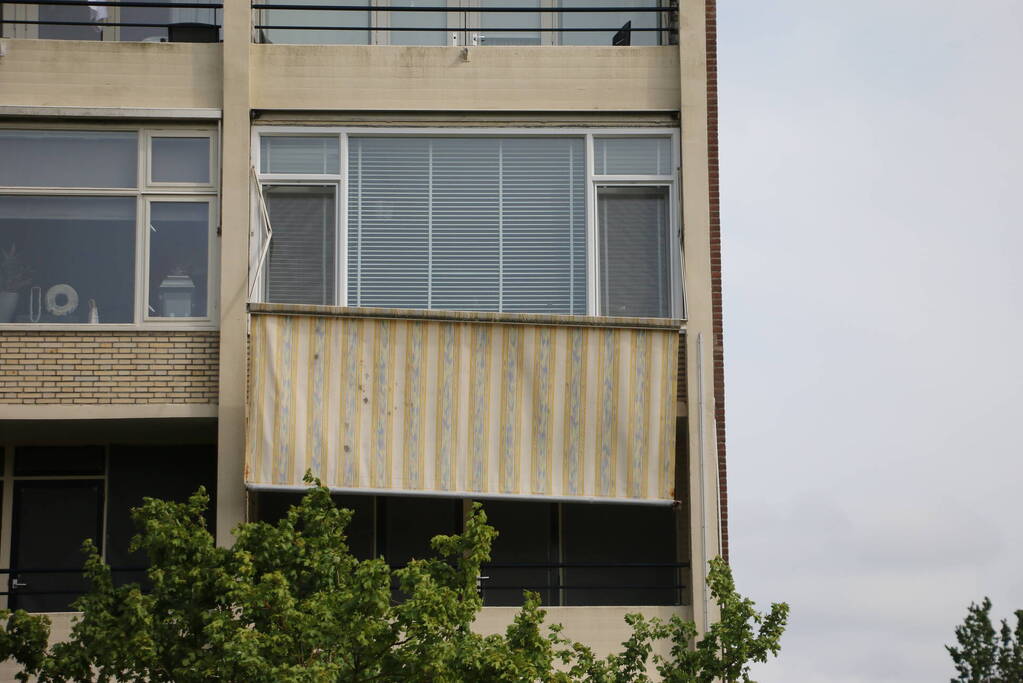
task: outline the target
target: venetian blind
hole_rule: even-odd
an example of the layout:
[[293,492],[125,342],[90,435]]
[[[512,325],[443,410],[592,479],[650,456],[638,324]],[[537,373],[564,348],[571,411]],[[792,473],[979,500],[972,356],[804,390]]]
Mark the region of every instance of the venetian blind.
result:
[[586,314],[586,254],[584,146],[580,138],[466,138],[352,137],[349,142],[348,207],[348,301],[349,305],[466,310]]
[[334,303],[336,222],[335,215],[335,188],[331,186],[276,185],[263,187],[273,233],[269,248],[266,282],[266,301],[276,303],[322,304],[329,305]]
[[606,187],[598,189],[598,216],[601,310],[603,314],[613,316],[669,318],[671,314],[671,242],[668,227],[668,190],[662,187]]

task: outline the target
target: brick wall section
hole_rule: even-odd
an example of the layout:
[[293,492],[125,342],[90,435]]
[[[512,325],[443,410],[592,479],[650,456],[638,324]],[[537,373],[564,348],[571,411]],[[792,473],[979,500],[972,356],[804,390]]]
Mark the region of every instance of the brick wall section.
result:
[[728,513],[725,420],[725,395],[723,361],[723,329],[719,168],[718,127],[717,55],[716,42],[716,0],[706,0],[705,6],[707,71],[709,189],[711,272],[714,346],[713,351],[713,366],[716,430],[719,467],[721,508],[720,512],[722,535],[722,556],[728,562],[729,556]]
[[0,404],[151,404],[216,403],[218,387],[218,331],[146,331],[116,332],[75,330],[71,331],[0,331]]

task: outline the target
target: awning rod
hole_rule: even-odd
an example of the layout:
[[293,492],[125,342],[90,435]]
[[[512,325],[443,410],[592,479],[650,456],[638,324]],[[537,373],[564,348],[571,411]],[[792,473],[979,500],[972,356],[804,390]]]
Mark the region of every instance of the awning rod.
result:
[[[490,493],[470,491],[446,491],[375,488],[331,487],[327,488],[333,493],[418,497],[466,498],[484,500],[490,499],[529,502],[558,502],[669,506],[676,505],[678,501],[662,499],[642,499],[587,496],[557,496]],[[281,484],[264,484],[247,482],[246,487],[251,491],[261,492],[298,493],[306,491],[311,487],[307,485]]]

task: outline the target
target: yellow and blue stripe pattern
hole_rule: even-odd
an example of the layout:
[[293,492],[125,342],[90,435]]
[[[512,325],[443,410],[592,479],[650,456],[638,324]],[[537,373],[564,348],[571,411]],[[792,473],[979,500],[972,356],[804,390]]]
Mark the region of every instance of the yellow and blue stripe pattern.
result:
[[677,321],[591,318],[252,304],[246,483],[263,487],[300,485],[307,469],[331,488],[433,494],[656,501],[674,499],[675,397],[679,335]]

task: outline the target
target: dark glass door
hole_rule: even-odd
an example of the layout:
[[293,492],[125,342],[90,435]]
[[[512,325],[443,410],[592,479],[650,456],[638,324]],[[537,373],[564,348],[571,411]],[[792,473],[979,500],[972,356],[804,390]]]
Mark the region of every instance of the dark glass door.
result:
[[[80,572],[84,562],[81,546],[85,538],[91,538],[99,546],[101,536],[103,501],[103,480],[23,480],[14,482],[12,545],[12,571],[9,584],[11,608],[34,612],[51,612],[68,611],[72,601],[85,591],[86,583]],[[66,571],[35,572],[37,569]]]

